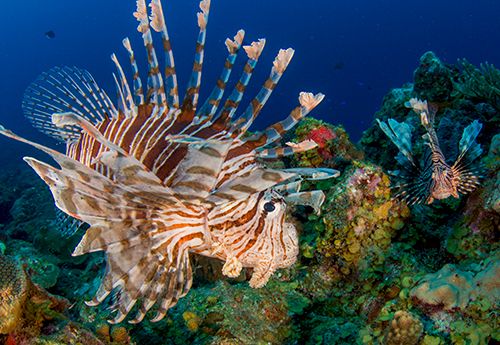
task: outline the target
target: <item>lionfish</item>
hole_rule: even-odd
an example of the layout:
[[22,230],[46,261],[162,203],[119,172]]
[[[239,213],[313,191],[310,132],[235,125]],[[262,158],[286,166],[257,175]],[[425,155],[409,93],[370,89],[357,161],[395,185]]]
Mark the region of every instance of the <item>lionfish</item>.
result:
[[[308,205],[318,211],[326,196],[319,190],[300,192],[302,179],[322,179],[338,175],[333,169],[270,169],[262,160],[281,157],[315,148],[313,141],[280,145],[281,137],[322,101],[324,95],[301,92],[298,99],[300,104],[283,120],[253,134],[246,132],[261,111],[288,65],[294,53],[293,49],[280,50],[260,91],[240,116],[234,116],[266,42],[262,39],[242,47],[248,57],[241,76],[223,106],[219,106],[244,36],[243,29],[225,43],[228,53],[221,75],[207,100],[199,107],[199,94],[210,0],[202,0],[197,15],[199,30],[192,73],[183,100],[179,98],[173,55],[160,0],[151,0],[149,14],[145,0],[138,0],[135,16],[147,52],[148,68],[147,84],[144,89],[130,39],[123,39],[134,77],[131,85],[114,53],[111,57],[118,71],[114,75],[118,98],[116,106],[87,71],[74,67],[54,68],[40,76],[26,91],[23,106],[25,114],[39,130],[67,144],[65,154],[25,139],[0,126],[0,134],[33,146],[48,154],[60,165],[60,169],[30,157],[23,158],[49,186],[58,208],[71,218],[90,225],[72,255],[105,250],[107,267],[95,297],[86,304],[96,306],[112,294],[114,317],[110,322],[121,323],[134,307],[137,313],[130,323],[139,323],[154,305],[157,312],[151,321],[158,321],[191,289],[193,274],[189,254],[194,253],[223,260],[223,275],[237,277],[243,267],[254,268],[249,284],[255,288],[264,286],[275,270],[293,265],[298,254],[298,240],[295,226],[286,217],[287,205],[297,204]],[[153,42],[153,31],[161,34],[165,60],[162,74]]]
[[396,186],[396,197],[403,199],[411,205],[425,202],[430,205],[434,200],[446,199],[451,196],[458,198],[460,194],[464,195],[473,191],[480,185],[481,168],[473,162],[481,155],[482,150],[476,139],[482,127],[481,123],[477,119],[464,129],[459,145],[459,151],[458,156],[452,165],[448,164],[440,147],[437,134],[434,125],[435,115],[438,109],[424,101],[413,98],[405,104],[420,116],[420,121],[426,132],[423,138],[427,148],[422,164],[418,164],[412,153],[412,129],[407,123],[400,123],[393,119],[388,119],[387,123],[377,120],[379,125],[382,130],[398,148],[400,154],[395,158],[404,169],[392,172],[401,181]]

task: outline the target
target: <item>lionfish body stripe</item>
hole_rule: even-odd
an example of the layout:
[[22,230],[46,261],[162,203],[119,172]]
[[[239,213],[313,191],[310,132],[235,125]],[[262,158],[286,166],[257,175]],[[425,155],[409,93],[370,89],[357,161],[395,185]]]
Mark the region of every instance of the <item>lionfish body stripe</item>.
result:
[[[324,198],[322,191],[299,192],[302,179],[336,177],[337,171],[326,169],[269,169],[261,160],[304,151],[315,146],[312,142],[278,144],[283,135],[323,99],[323,94],[299,93],[299,104],[285,120],[251,136],[244,135],[265,104],[291,59],[294,50],[279,50],[269,77],[261,90],[241,116],[234,116],[266,41],[260,40],[243,47],[249,59],[239,81],[227,101],[221,102],[237,55],[243,43],[244,33],[241,29],[232,40],[226,39],[228,55],[221,75],[209,97],[198,110],[200,84],[210,0],[201,0],[197,23],[200,27],[192,73],[184,99],[180,101],[172,51],[160,0],[152,0],[148,7],[145,0],[138,0],[135,14],[148,58],[147,80],[142,82],[131,41],[127,38],[123,40],[134,78],[128,78],[117,57],[111,56],[118,73],[114,74],[118,95],[116,106],[87,71],[74,67],[54,68],[43,74],[26,89],[23,104],[24,113],[39,130],[66,144],[65,154],[25,139],[0,126],[0,134],[27,143],[47,153],[60,165],[59,169],[28,156],[24,159],[48,185],[60,212],[57,219],[68,235],[86,222],[89,226],[73,254],[77,255],[105,250],[107,265],[101,284],[89,305],[98,305],[114,291],[118,292],[112,306],[116,314],[111,322],[122,322],[134,307],[135,317],[128,322],[140,322],[155,304],[158,313],[151,320],[158,321],[190,290],[193,275],[188,253],[195,253],[224,260],[223,275],[237,277],[244,266],[254,269],[249,285],[256,287],[264,286],[275,270],[292,265],[298,253],[298,241],[295,227],[286,218],[287,199],[294,204],[301,203],[319,210]],[[160,33],[165,57],[162,69],[152,39],[155,32]]]
[[396,178],[400,180],[396,187],[396,196],[406,201],[411,205],[425,202],[430,204],[435,200],[445,199],[451,196],[459,198],[460,194],[467,194],[479,187],[482,171],[482,167],[474,161],[483,153],[481,148],[476,139],[482,127],[481,123],[476,120],[464,129],[459,145],[459,152],[458,156],[453,164],[448,164],[444,154],[441,149],[436,131],[434,127],[434,121],[437,110],[434,106],[413,97],[406,105],[412,108],[420,117],[421,123],[427,132],[423,137],[428,150],[423,160],[423,164],[418,164],[412,155],[411,128],[407,123],[399,123],[393,119],[389,119],[387,123],[378,121],[380,128],[398,148],[403,157],[397,159],[402,166],[402,170],[395,172]]

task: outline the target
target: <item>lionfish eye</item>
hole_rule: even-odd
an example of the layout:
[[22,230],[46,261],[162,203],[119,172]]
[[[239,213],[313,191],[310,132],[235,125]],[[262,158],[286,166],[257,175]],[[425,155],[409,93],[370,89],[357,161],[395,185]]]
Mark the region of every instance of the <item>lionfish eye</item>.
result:
[[275,210],[275,206],[273,202],[266,202],[264,205],[264,210],[267,212],[273,212]]

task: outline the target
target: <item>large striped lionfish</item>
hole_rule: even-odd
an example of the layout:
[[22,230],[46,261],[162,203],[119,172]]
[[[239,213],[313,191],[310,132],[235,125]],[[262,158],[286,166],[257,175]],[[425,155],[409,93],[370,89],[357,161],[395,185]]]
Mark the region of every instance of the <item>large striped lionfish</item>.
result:
[[[26,91],[23,106],[25,114],[38,129],[66,144],[66,154],[27,140],[0,126],[1,134],[36,147],[49,155],[60,165],[60,169],[30,157],[23,158],[49,186],[58,208],[67,215],[90,225],[73,254],[77,255],[97,251],[106,251],[107,268],[97,294],[87,305],[98,305],[113,292],[114,323],[121,322],[135,305],[137,312],[131,323],[140,322],[153,306],[158,310],[152,321],[159,321],[190,289],[193,275],[189,255],[195,253],[224,260],[223,275],[237,277],[244,266],[254,269],[249,285],[256,288],[263,286],[276,269],[290,266],[297,259],[298,241],[295,226],[285,218],[287,204],[308,204],[318,210],[324,200],[324,194],[319,190],[299,192],[302,179],[320,179],[333,176],[338,172],[328,169],[269,169],[261,161],[315,148],[315,142],[307,141],[280,146],[281,136],[322,101],[323,94],[300,93],[298,106],[283,120],[258,133],[250,134],[246,131],[261,111],[293,56],[294,49],[280,50],[273,63],[270,75],[245,111],[238,117],[234,116],[266,41],[262,39],[242,47],[248,57],[241,76],[223,106],[219,107],[235,60],[244,38],[244,30],[239,30],[234,38],[225,41],[228,53],[222,73],[208,99],[199,107],[199,93],[210,0],[201,0],[198,18],[199,31],[193,68],[184,98],[179,98],[173,55],[160,0],[151,0],[149,14],[145,0],[138,0],[135,16],[139,22],[138,30],[142,35],[148,58],[148,78],[144,89],[129,38],[122,40],[130,59],[134,82],[130,84],[116,56],[111,55],[117,70],[115,78],[119,98],[116,106],[87,71],[77,68],[54,68],[40,76]],[[153,41],[153,31],[160,33],[165,57],[164,73],[160,69]]]
[[420,121],[426,132],[423,138],[428,149],[421,165],[416,160],[412,152],[412,129],[407,123],[400,123],[393,119],[388,119],[387,123],[377,120],[380,127],[383,131],[398,148],[399,154],[396,158],[402,169],[394,172],[400,183],[396,185],[396,196],[407,201],[410,205],[425,202],[430,204],[435,200],[445,199],[451,196],[459,199],[459,194],[468,194],[480,185],[480,168],[473,162],[481,155],[482,150],[476,139],[482,127],[481,123],[477,119],[464,129],[459,145],[459,151],[458,156],[453,164],[448,164],[440,147],[434,124],[437,108],[424,101],[413,98],[406,105],[414,110],[420,117]]

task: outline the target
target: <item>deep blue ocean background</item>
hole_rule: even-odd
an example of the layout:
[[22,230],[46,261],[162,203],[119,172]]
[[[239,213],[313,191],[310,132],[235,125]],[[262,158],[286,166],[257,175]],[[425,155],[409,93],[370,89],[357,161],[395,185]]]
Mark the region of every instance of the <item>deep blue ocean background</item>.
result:
[[[245,43],[265,37],[267,44],[245,99],[253,96],[267,76],[278,48],[296,48],[295,57],[255,125],[256,130],[284,118],[297,103],[297,95],[302,90],[326,93],[327,98],[311,115],[332,123],[344,125],[354,140],[358,140],[362,132],[371,125],[374,112],[380,107],[383,97],[390,89],[411,81],[420,56],[431,49],[445,62],[454,63],[459,58],[465,58],[474,64],[487,61],[498,66],[500,59],[500,2],[495,0],[457,1],[438,1],[434,0],[406,1],[381,0],[377,1],[295,0],[213,0],[210,14],[202,88],[202,100],[212,88],[226,57],[225,38],[232,37],[240,27],[246,30]],[[21,103],[24,90],[41,72],[57,65],[77,66],[88,70],[112,98],[115,94],[112,76],[114,67],[109,57],[115,51],[128,70],[128,58],[121,44],[123,37],[130,37],[139,61],[146,61],[140,35],[136,30],[137,23],[132,14],[135,9],[135,0],[26,0],[21,1],[3,1],[2,8],[0,51],[0,123],[26,137],[47,143],[49,139],[32,128],[22,114]],[[163,3],[175,55],[180,91],[184,89],[190,73],[198,28],[196,24],[197,0],[170,0]],[[0,137],[0,156],[2,163],[34,151],[27,147]],[[51,40],[44,35],[50,29],[56,36]],[[239,71],[235,69],[232,80],[239,76]],[[242,52],[239,67],[246,60]]]

